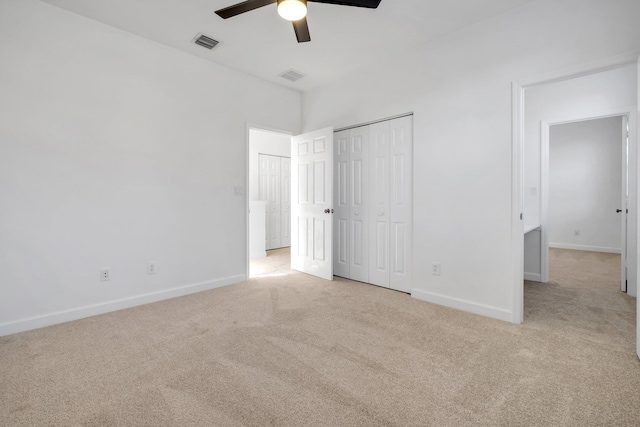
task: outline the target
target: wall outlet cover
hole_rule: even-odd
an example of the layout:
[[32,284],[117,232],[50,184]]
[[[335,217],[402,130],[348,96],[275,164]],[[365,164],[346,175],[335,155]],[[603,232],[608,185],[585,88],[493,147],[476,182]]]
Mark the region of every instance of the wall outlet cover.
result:
[[432,265],[432,274],[437,276],[441,275],[441,264],[438,262],[434,262]]

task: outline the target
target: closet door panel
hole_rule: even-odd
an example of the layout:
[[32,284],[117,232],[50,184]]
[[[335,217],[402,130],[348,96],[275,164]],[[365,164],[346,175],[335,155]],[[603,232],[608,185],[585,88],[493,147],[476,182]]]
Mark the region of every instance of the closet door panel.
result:
[[[259,199],[268,202],[269,196],[270,162],[271,156],[263,154],[259,154]],[[270,220],[271,218],[268,203],[265,206],[265,249],[268,250],[272,249],[270,246],[270,235],[271,231]]]
[[369,281],[369,155],[369,126],[364,126],[350,130],[349,138],[350,142],[350,191],[351,195],[350,202],[350,233],[349,237],[350,279],[366,282]]
[[406,292],[411,291],[412,229],[412,153],[413,149],[412,116],[395,119],[390,121],[390,205],[390,288]]
[[390,260],[389,251],[390,246],[389,235],[389,222],[390,218],[389,211],[390,190],[389,161],[389,121],[370,125],[369,139],[370,161],[369,181],[370,205],[369,244],[370,249],[369,260],[369,282],[379,286],[389,287],[390,268],[389,264]]
[[282,247],[281,240],[281,204],[280,197],[281,185],[280,181],[281,175],[281,159],[276,156],[268,156],[267,202],[266,206],[267,222],[267,249],[273,249]]
[[281,199],[281,243],[282,247],[287,247],[291,245],[291,158],[281,158],[281,193],[280,191]]
[[335,159],[336,177],[334,181],[334,196],[335,198],[334,209],[334,274],[346,278],[350,278],[349,237],[349,230],[350,182],[350,166],[349,162],[350,152],[349,130],[340,132],[334,134],[335,146],[334,155]]

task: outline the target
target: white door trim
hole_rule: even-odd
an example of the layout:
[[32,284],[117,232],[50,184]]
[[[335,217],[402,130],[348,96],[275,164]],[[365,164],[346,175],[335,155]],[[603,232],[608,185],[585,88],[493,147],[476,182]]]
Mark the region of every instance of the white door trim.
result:
[[511,215],[512,245],[511,251],[512,257],[513,287],[513,298],[512,323],[519,324],[523,323],[524,317],[524,225],[523,217],[524,205],[523,199],[524,143],[524,91],[525,87],[513,81],[512,86],[512,197]]
[[[636,354],[640,359],[640,316],[637,314],[640,313],[640,295],[636,299]],[[637,89],[637,93],[636,118],[640,115],[640,85]],[[640,81],[640,57],[636,60],[637,74],[636,72],[638,78],[637,81]],[[635,185],[640,193],[640,173],[637,173]],[[636,253],[636,258],[632,261],[639,264],[638,259],[640,256],[640,251]],[[631,143],[631,135],[629,138],[629,143]],[[638,137],[636,134],[636,145]],[[640,289],[637,289],[638,293],[640,294]],[[635,237],[640,241],[638,236]],[[638,165],[640,168],[640,161]],[[638,216],[636,212],[636,219]],[[627,251],[629,248],[627,245]],[[636,234],[638,231],[636,229]]]
[[[549,214],[549,160],[550,127],[554,125],[566,124],[599,119],[624,116],[628,118],[630,125],[629,150],[630,155],[635,152],[635,139],[633,134],[635,126],[635,106],[627,106],[629,107],[616,108],[569,116],[541,121],[541,234],[541,281],[545,283],[549,281],[549,238],[548,234]],[[625,234],[622,238],[627,239]]]
[[[524,132],[524,93],[525,89],[533,86],[547,84],[579,77],[625,66],[631,64],[638,64],[639,52],[634,52],[616,56],[555,72],[512,82],[512,210],[511,214],[512,246],[511,250],[512,258],[513,285],[512,290],[513,299],[512,322],[518,324],[523,323],[524,303],[524,234],[524,224],[521,217],[523,210],[523,190]],[[638,347],[640,350],[640,340],[638,340]]]

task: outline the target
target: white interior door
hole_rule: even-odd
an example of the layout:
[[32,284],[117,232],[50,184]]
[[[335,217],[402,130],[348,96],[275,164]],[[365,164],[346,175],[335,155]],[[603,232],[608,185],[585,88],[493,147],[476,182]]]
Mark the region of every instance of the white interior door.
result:
[[333,223],[332,219],[333,201],[333,128],[325,128],[320,130],[293,137],[291,155],[292,180],[291,193],[291,265],[293,269],[329,280],[333,280]]
[[622,183],[621,188],[622,188],[620,212],[621,216],[621,275],[621,290],[627,293],[627,247],[628,211],[629,213],[628,204],[628,147],[629,145],[628,120],[627,116],[622,116],[622,157],[621,161],[622,167]]

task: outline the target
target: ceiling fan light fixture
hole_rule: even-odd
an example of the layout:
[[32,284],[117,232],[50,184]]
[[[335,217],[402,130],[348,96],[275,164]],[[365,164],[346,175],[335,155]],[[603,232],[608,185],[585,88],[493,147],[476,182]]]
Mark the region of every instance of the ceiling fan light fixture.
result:
[[307,0],[278,0],[278,14],[283,18],[290,21],[297,21],[303,18],[307,15]]

